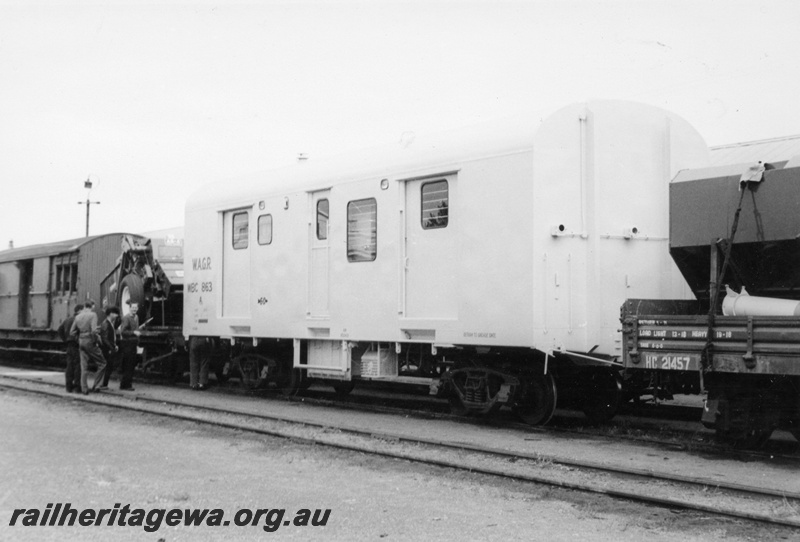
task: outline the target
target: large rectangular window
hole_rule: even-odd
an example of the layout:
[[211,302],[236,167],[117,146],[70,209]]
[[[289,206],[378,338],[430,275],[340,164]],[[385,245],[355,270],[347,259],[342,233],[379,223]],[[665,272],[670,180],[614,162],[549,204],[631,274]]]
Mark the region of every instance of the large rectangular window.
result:
[[56,269],[56,279],[55,290],[58,295],[68,295],[77,291],[77,264],[66,264],[57,264]]
[[359,200],[348,202],[347,213],[347,253],[348,261],[352,262],[375,261],[377,252],[377,203],[375,198]]
[[316,223],[317,239],[322,240],[327,239],[328,235],[329,211],[329,201],[326,199],[320,199],[317,203],[317,221]]
[[270,214],[258,216],[258,241],[259,245],[266,245],[271,244],[273,232],[272,231],[272,215]]
[[232,221],[232,244],[234,249],[244,249],[248,248],[249,240],[249,217],[247,212],[233,214]]
[[448,182],[445,180],[440,180],[423,184],[421,188],[421,217],[423,229],[428,229],[443,228],[447,227],[449,219],[449,201]]

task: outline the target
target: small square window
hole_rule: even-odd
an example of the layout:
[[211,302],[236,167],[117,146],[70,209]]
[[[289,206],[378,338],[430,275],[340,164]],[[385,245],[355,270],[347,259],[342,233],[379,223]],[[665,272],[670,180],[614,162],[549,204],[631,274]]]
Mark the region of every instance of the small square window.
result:
[[445,180],[424,183],[421,188],[421,214],[422,228],[427,229],[446,228],[449,221],[449,197],[448,182]]
[[247,212],[233,214],[232,221],[232,243],[234,249],[244,249],[248,248],[249,238],[249,217]]
[[272,215],[270,214],[258,216],[258,241],[259,245],[267,245],[271,244],[273,232],[272,231]]

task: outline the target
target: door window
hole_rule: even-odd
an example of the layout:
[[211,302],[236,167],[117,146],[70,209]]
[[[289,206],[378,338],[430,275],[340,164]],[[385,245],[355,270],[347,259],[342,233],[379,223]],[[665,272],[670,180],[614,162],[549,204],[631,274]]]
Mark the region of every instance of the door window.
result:
[[347,253],[348,261],[354,262],[375,261],[377,252],[377,203],[375,198],[350,201],[347,208]]
[[234,249],[244,249],[248,248],[249,236],[249,218],[247,212],[235,213],[232,218],[233,223],[232,232],[232,244]]
[[328,235],[329,211],[329,201],[326,199],[322,199],[317,201],[317,239],[322,240],[327,239]]
[[272,241],[272,215],[270,214],[258,216],[258,243],[261,245],[269,245]]
[[449,199],[448,182],[445,180],[441,180],[422,184],[421,189],[421,213],[422,229],[428,229],[443,228],[447,227],[449,219]]

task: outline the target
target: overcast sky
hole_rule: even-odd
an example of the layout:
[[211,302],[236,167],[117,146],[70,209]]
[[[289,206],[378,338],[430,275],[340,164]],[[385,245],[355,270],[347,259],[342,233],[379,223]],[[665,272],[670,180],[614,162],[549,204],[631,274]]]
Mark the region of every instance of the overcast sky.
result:
[[85,227],[85,179],[94,181],[91,233],[139,232],[182,225],[185,197],[209,182],[291,163],[301,151],[313,157],[398,141],[404,131],[427,132],[512,115],[520,111],[552,111],[574,102],[597,98],[630,99],[666,108],[688,120],[711,145],[800,134],[800,62],[797,57],[800,1],[555,1],[285,2],[175,1],[132,2],[0,1],[0,247],[21,246],[83,236]]

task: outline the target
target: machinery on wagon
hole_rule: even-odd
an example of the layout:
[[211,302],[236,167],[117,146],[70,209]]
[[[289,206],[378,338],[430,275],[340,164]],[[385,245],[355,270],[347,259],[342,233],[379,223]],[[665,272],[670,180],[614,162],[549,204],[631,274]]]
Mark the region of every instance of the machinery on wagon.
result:
[[129,313],[131,302],[139,305],[138,317],[142,327],[139,342],[142,370],[154,370],[171,375],[180,372],[188,360],[182,332],[183,290],[183,239],[173,234],[150,238],[145,238],[128,235],[122,237],[119,256],[115,266],[102,281],[101,286],[105,303],[118,306],[122,314]]
[[400,145],[327,160],[311,160],[286,169],[207,187],[190,197],[186,207],[184,331],[187,340],[210,345],[218,357],[229,354],[246,384],[255,387],[274,382],[287,393],[294,393],[310,378],[328,380],[340,393],[373,381],[422,386],[450,400],[455,411],[482,413],[509,406],[530,424],[547,423],[558,403],[573,400],[593,419],[611,418],[621,398],[622,345],[617,313],[625,298],[692,295],[667,254],[667,191],[670,179],[680,170],[708,165],[707,144],[684,120],[662,110],[639,104],[603,101],[569,106],[542,121],[530,118],[406,141]]
[[697,298],[692,301],[661,299],[629,299],[621,309],[624,334],[624,361],[631,389],[668,399],[675,393],[708,393],[702,421],[722,439],[740,446],[755,447],[767,440],[775,429],[786,429],[800,439],[800,246],[798,242],[800,223],[797,207],[800,202],[800,158],[773,164],[750,164],[683,171],[670,184],[670,253]]

